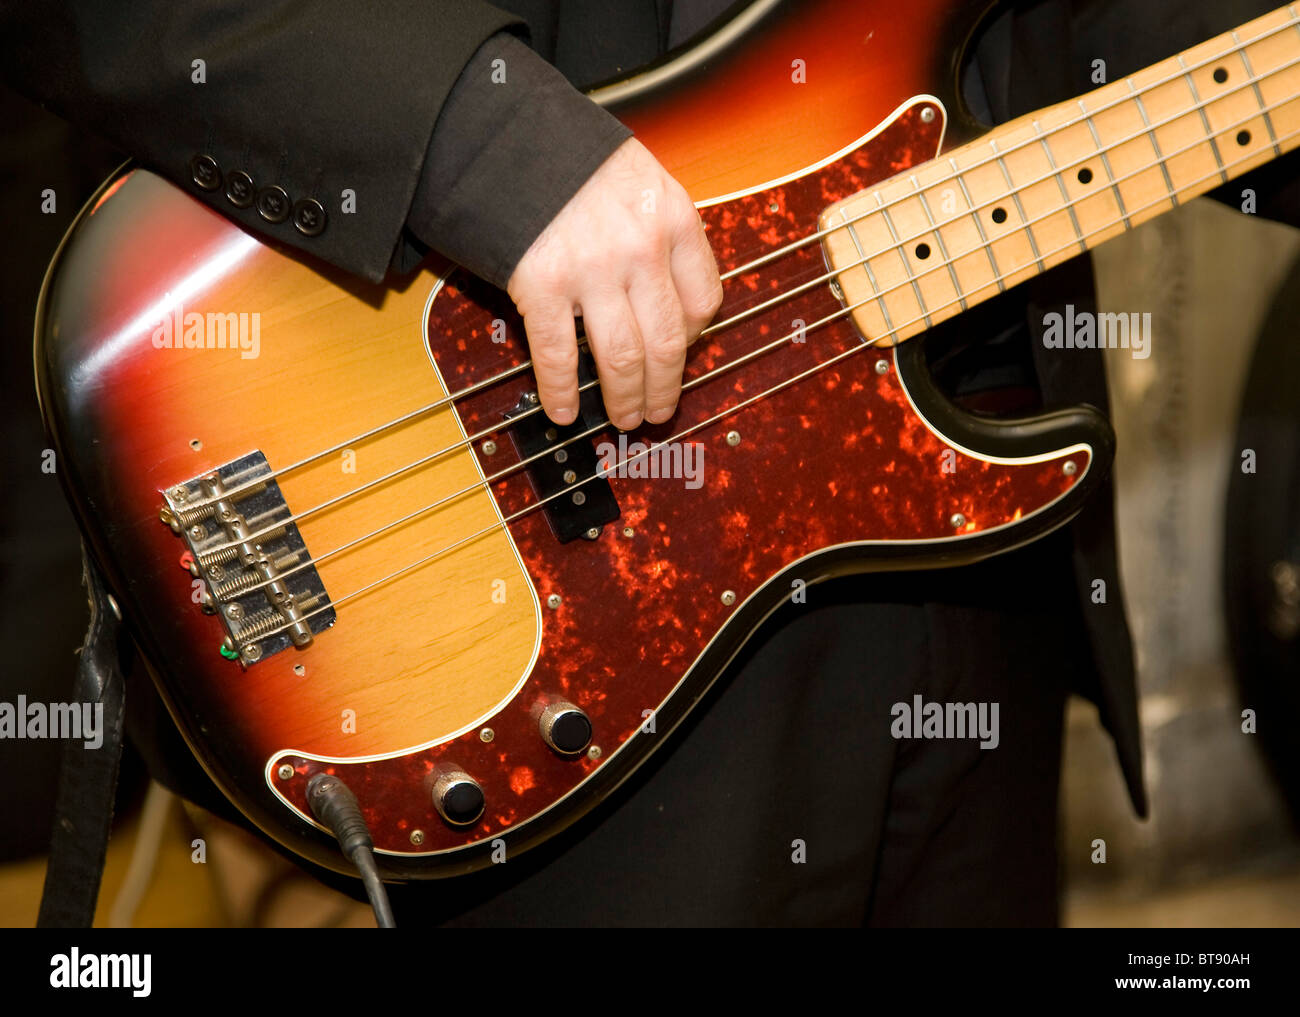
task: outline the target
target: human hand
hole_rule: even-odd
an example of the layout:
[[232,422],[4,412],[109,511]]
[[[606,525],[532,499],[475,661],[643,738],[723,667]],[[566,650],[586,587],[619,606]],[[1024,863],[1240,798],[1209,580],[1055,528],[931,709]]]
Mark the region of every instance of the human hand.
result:
[[625,431],[644,421],[656,424],[668,420],[676,409],[687,347],[715,315],[723,299],[719,273],[700,218],[686,191],[636,139],[629,139],[617,148],[540,234],[516,266],[506,288],[524,320],[542,407],[553,422],[564,426],[576,420],[579,403],[575,315],[580,315],[597,368],[606,410],[612,424]]

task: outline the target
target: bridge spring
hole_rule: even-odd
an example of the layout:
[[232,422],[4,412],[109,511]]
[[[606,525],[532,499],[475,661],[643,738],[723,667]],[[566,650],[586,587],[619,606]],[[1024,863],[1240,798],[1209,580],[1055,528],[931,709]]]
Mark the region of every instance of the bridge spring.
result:
[[237,641],[241,646],[257,640],[285,624],[286,620],[280,612],[272,608],[267,608],[253,616],[239,630],[237,634]]
[[237,546],[228,546],[216,551],[198,555],[198,560],[200,568],[205,571],[213,566],[224,564],[236,558],[239,550]]
[[[198,557],[198,563],[201,570],[205,572],[214,565],[222,565],[237,558],[239,554],[239,546],[228,546],[212,552],[201,553]],[[286,527],[280,526],[275,529],[259,535],[255,546],[260,546],[261,542],[274,540],[284,534]]]
[[[268,581],[266,577],[255,570],[245,572],[236,578],[228,580],[212,587],[212,594],[218,600],[227,600]],[[277,572],[288,568],[297,563],[300,557],[297,552],[282,556],[273,562],[274,567]],[[237,548],[229,548],[233,552],[237,552]]]
[[198,522],[204,521],[212,517],[216,510],[216,502],[187,509],[172,509],[171,514],[180,529],[186,529]]
[[265,581],[263,576],[256,572],[246,572],[231,580],[228,580],[212,588],[213,596],[218,600],[227,600],[244,592]]
[[[268,608],[250,617],[236,634],[236,643],[240,648],[265,636],[282,627],[287,627],[291,622],[276,608]],[[313,594],[296,603],[296,607],[302,611],[308,611],[320,601],[319,594]]]

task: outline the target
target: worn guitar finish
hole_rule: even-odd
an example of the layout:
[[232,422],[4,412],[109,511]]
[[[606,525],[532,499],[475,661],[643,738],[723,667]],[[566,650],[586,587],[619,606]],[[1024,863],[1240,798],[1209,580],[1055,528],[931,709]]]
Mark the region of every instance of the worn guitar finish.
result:
[[[630,436],[645,442],[681,438],[703,453],[702,487],[672,479],[608,478],[620,514],[593,539],[557,540],[527,473],[503,423],[533,387],[526,371],[426,413],[416,412],[526,359],[523,328],[504,296],[455,273],[424,272],[397,291],[363,289],[257,241],[159,178],[136,169],[111,182],[80,217],[50,272],[38,326],[37,379],[65,485],[178,726],[218,785],[265,832],[311,860],[346,872],[332,837],[308,817],[305,784],[320,770],[340,775],[362,802],[388,878],[442,877],[487,864],[498,837],[511,852],[543,839],[596,804],[667,738],[756,627],[783,599],[843,571],[956,565],[1021,545],[1068,520],[1108,468],[1112,443],[1104,420],[1087,408],[1011,424],[972,418],[949,406],[928,381],[920,341],[870,349],[846,316],[812,329],[844,306],[824,282],[699,342],[687,364],[687,384],[807,324],[806,341],[781,345],[689,388],[673,421]],[[696,197],[724,272],[809,233],[827,206],[932,157],[965,128],[951,92],[958,47],[974,24],[969,5],[932,0],[911,5],[828,1],[777,8],[701,65],[680,67],[660,85],[602,96]],[[286,506],[301,515],[296,527],[337,615],[306,644],[241,662],[219,652],[229,628],[195,603],[206,587],[188,572],[188,547],[159,517],[169,491],[258,450],[278,471],[337,445],[336,451],[275,477]],[[156,328],[175,303],[188,313],[260,313],[258,356],[222,349],[157,348]],[[820,244],[730,280],[719,321],[826,272]],[[434,809],[435,783],[456,770],[473,776],[487,803],[478,820],[456,827]],[[592,729],[589,748],[564,756],[542,741],[538,718],[560,700],[584,711]],[[356,441],[354,437],[408,413],[409,422]],[[431,462],[389,478],[404,465],[450,447]],[[793,60],[805,61],[806,83],[792,82]]]

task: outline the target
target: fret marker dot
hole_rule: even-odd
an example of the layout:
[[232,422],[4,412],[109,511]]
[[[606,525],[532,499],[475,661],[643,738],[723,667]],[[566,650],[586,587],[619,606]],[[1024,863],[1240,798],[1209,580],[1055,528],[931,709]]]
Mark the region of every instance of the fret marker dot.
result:
[[1005,209],[1001,207],[997,207],[991,212],[991,217],[994,222],[1000,224],[1005,222],[1007,218],[1007,213]]
[[1228,79],[1228,73],[1226,69],[1222,67],[1214,69],[1213,76],[1214,82],[1222,84]]
[[1078,178],[1079,182],[1086,185],[1092,181],[1093,177],[1092,171],[1088,167],[1083,167],[1078,172]]
[[1236,140],[1239,146],[1246,146],[1250,141],[1251,136],[1249,130],[1240,130],[1236,136]]
[[928,258],[931,252],[929,245],[925,243],[921,243],[916,246],[915,253],[917,258],[923,260]]

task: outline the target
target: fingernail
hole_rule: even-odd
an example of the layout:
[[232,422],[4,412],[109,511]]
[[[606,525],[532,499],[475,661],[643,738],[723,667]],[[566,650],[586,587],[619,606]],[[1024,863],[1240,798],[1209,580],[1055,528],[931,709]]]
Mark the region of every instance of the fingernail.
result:
[[670,407],[653,411],[646,416],[647,421],[653,424],[660,424],[665,422],[672,417],[676,410],[676,404]]
[[573,422],[576,418],[576,411],[567,407],[565,408],[559,408],[549,415],[551,420],[555,423],[564,426]]
[[627,431],[633,430],[640,424],[643,419],[641,413],[631,413],[620,418],[615,424],[620,430]]

